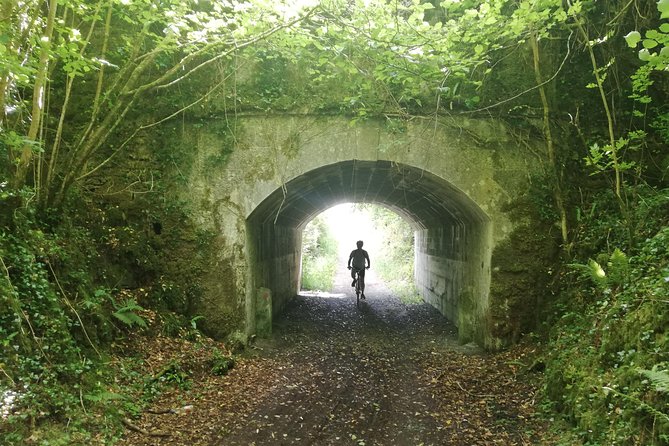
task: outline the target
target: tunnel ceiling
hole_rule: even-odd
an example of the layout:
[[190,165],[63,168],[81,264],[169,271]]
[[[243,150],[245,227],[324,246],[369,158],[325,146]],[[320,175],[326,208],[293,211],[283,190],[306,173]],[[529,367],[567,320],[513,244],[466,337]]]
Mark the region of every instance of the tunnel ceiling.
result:
[[249,218],[254,224],[276,224],[281,226],[301,228],[323,211],[337,204],[345,202],[358,202],[382,204],[406,217],[417,227],[434,227],[445,223],[476,224],[488,219],[479,207],[461,191],[457,189],[444,180],[424,170],[387,161],[364,161],[352,160],[324,166],[306,173],[288,182],[265,199],[254,211]]

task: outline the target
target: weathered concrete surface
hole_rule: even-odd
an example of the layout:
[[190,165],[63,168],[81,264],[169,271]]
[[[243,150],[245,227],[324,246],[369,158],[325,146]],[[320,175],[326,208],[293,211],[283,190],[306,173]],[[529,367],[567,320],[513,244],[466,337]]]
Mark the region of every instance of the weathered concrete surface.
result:
[[[308,116],[245,116],[232,122],[216,119],[196,125],[183,125],[183,138],[179,144],[193,147],[194,158],[183,194],[190,204],[193,217],[202,228],[217,231],[224,241],[219,256],[225,270],[234,275],[235,291],[206,295],[201,307],[207,311],[229,311],[231,305],[246,314],[245,326],[248,334],[256,333],[256,297],[260,288],[270,289],[274,315],[295,295],[299,288],[301,231],[308,222],[322,211],[340,202],[367,202],[383,204],[408,217],[416,230],[416,284],[424,298],[458,325],[461,341],[473,340],[492,349],[506,340],[494,338],[491,328],[495,322],[490,316],[491,260],[494,247],[506,239],[523,218],[506,209],[508,204],[526,194],[529,173],[538,170],[539,161],[526,143],[519,145],[501,124],[487,120],[454,119],[401,122],[389,126],[383,121],[370,121],[353,125],[346,119]],[[208,331],[222,333],[222,327],[209,326]],[[232,150],[223,146],[230,143],[230,134],[234,134]],[[221,163],[220,153],[229,153]]]

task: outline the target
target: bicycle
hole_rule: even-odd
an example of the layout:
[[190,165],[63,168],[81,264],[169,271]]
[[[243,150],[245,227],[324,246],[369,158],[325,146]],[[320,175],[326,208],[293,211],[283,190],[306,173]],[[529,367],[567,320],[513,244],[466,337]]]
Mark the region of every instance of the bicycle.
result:
[[365,300],[364,294],[362,291],[364,283],[364,276],[359,275],[362,270],[357,268],[353,268],[354,272],[355,287],[356,299],[356,304],[359,304],[362,295],[362,299]]

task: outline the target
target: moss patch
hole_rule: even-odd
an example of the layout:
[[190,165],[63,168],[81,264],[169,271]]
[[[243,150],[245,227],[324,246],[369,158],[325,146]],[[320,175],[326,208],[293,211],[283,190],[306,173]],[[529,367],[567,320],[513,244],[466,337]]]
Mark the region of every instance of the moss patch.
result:
[[493,336],[516,343],[522,336],[537,327],[548,293],[552,270],[558,255],[558,246],[549,228],[537,218],[531,223],[526,223],[516,228],[505,241],[498,245],[493,252],[492,263],[490,319]]

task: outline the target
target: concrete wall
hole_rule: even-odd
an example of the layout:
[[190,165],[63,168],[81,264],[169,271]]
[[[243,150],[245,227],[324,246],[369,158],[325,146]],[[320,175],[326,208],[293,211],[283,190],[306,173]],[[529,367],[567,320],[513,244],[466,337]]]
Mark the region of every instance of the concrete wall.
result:
[[492,348],[496,343],[485,326],[490,290],[490,255],[492,248],[490,241],[491,224],[471,222],[431,228],[415,232],[415,278],[417,288],[422,297],[458,326],[460,341],[465,342],[474,341]]
[[458,307],[459,293],[464,283],[465,262],[464,262],[460,244],[454,239],[458,231],[458,226],[434,228],[417,231],[415,235],[415,277],[417,289],[426,302],[430,303],[451,320],[457,323],[458,319]]
[[302,233],[299,229],[287,227],[270,225],[262,225],[249,228],[249,232],[253,234],[252,241],[255,245],[254,255],[251,259],[252,268],[255,284],[254,288],[267,287],[272,291],[272,315],[277,315],[294,296],[299,288],[300,275]]

